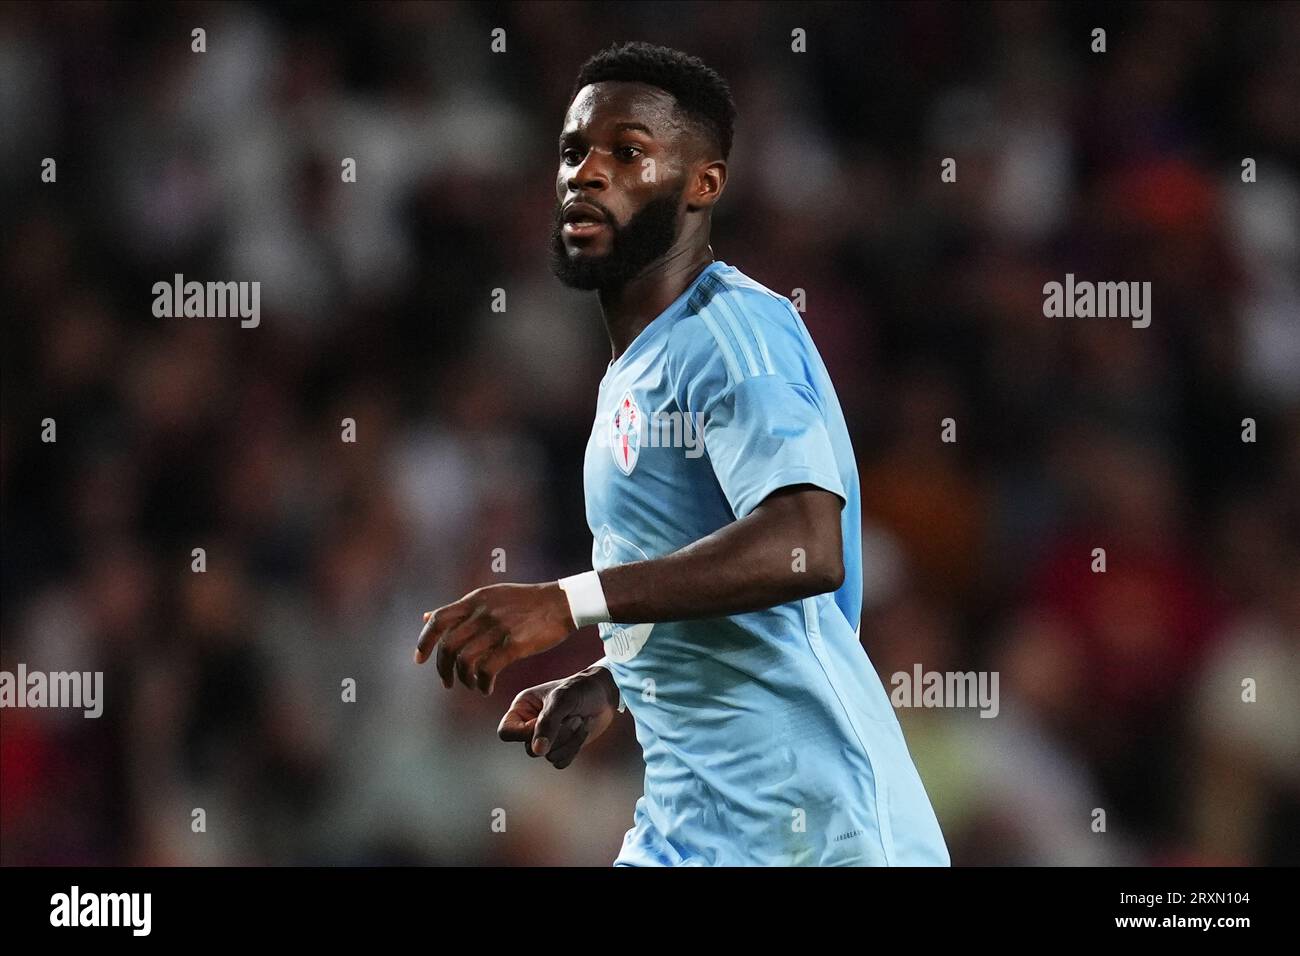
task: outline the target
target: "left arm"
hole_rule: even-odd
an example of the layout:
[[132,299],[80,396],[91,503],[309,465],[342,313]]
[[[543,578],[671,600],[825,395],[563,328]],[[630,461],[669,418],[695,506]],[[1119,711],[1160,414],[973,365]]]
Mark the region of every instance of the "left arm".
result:
[[651,623],[736,614],[763,609],[840,588],[844,575],[840,522],[841,500],[834,494],[811,485],[796,485],[776,490],[746,516],[679,550],[661,558],[612,566],[599,572],[612,622]]
[[[612,622],[652,623],[729,615],[764,609],[840,588],[844,577],[840,521],[842,500],[834,493],[806,483],[778,488],[744,517],[666,556],[613,566],[598,572]],[[457,676],[466,686],[490,695],[497,675],[509,664],[559,645],[575,630],[566,595],[555,581],[542,584],[500,584],[479,588],[455,602],[425,615],[426,623],[415,652],[415,663],[424,663],[436,648],[436,665],[445,687],[452,687]]]

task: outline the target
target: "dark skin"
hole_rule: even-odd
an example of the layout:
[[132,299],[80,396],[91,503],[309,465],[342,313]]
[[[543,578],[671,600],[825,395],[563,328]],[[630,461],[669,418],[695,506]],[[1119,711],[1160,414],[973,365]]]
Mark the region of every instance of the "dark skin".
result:
[[[681,189],[677,237],[668,252],[621,287],[598,290],[615,360],[644,328],[674,301],[712,260],[709,242],[712,208],[726,187],[727,167],[707,138],[679,117],[672,95],[640,83],[606,82],[583,87],[571,103],[563,126],[556,190],[560,202],[587,201],[622,225],[648,202]],[[839,496],[811,485],[794,485],[774,491],[749,514],[666,556],[609,567],[598,573],[613,623],[655,623],[730,615],[764,609],[840,588],[843,579]],[[414,659],[419,664],[433,657],[445,688],[460,683],[489,695],[504,667],[563,643],[575,630],[566,596],[556,583],[499,584],[482,587],[426,615]],[[527,689],[518,695],[498,728],[501,739],[525,742],[528,753],[563,768],[611,722],[619,695],[608,669],[596,665],[570,677]],[[569,256],[602,256],[610,250],[611,230],[598,228],[563,238]]]
[[[578,92],[567,113],[560,139],[560,162],[555,191],[560,202],[591,201],[624,223],[650,200],[670,192],[683,181],[687,185],[678,219],[680,235],[664,258],[621,288],[600,290],[598,294],[615,361],[626,349],[638,333],[680,295],[713,259],[708,245],[712,208],[726,187],[727,169],[722,159],[708,159],[711,151],[702,136],[680,122],[672,95],[640,83],[611,82],[588,85]],[[589,239],[565,240],[570,256],[599,256],[608,252],[611,234],[605,229]],[[654,179],[646,182],[647,160],[653,161]]]

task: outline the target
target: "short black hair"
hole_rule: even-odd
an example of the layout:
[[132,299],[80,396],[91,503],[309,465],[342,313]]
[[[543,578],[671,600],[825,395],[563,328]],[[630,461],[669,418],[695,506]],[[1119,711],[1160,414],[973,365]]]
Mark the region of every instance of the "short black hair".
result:
[[665,91],[674,97],[680,110],[712,139],[725,161],[732,146],[736,108],[729,86],[724,78],[698,58],[674,49],[638,41],[613,45],[595,54],[581,66],[569,102],[585,85],[606,81],[624,81],[645,83]]

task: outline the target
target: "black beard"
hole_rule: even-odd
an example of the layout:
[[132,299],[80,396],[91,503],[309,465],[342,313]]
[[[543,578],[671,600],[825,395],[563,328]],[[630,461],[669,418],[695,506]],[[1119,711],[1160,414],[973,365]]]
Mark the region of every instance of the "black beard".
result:
[[551,268],[565,286],[582,290],[618,289],[635,277],[647,266],[667,253],[677,238],[676,218],[681,195],[679,190],[676,195],[667,195],[651,200],[620,229],[610,216],[606,221],[613,234],[610,252],[598,258],[580,256],[570,259],[562,238],[561,206],[556,208],[551,240]]

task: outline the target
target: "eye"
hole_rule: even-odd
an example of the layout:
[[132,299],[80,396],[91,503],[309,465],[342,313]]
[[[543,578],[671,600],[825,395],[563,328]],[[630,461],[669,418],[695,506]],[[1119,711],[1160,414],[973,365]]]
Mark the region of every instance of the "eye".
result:
[[576,165],[581,162],[582,151],[574,147],[568,147],[561,151],[562,162],[566,165]]
[[638,157],[643,151],[639,146],[633,145],[624,145],[616,148],[615,152],[622,160],[630,161]]

